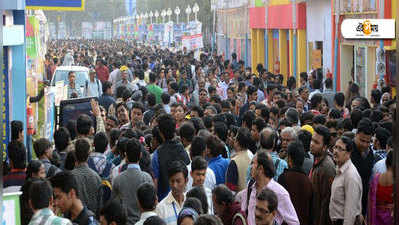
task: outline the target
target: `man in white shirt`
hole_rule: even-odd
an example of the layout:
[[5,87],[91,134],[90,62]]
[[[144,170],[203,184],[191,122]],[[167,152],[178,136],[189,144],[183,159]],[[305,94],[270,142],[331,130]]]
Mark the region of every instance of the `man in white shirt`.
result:
[[143,183],[145,184],[140,185],[137,191],[137,197],[139,208],[141,213],[140,220],[134,224],[137,225],[143,225],[147,218],[151,217],[152,216],[157,216],[157,214],[155,211],[156,205],[157,207],[158,201],[157,194],[154,185],[147,183]]
[[172,161],[168,167],[168,173],[169,185],[171,190],[167,196],[157,205],[156,212],[160,218],[161,218],[165,221],[167,225],[177,225],[177,221],[179,213],[183,207],[183,204],[185,200],[185,193],[184,193],[188,179],[188,173],[186,165],[181,161]]
[[[193,159],[199,156],[203,158],[207,157],[206,156],[206,142],[204,138],[200,136],[195,136],[192,141],[191,143],[190,150],[190,158]],[[216,187],[216,178],[215,174],[213,170],[207,166],[206,168],[206,172],[204,180],[203,185],[209,189],[212,190]],[[192,175],[188,176],[187,190],[189,190],[194,186]],[[191,162],[187,167],[189,173],[191,174],[192,164]]]
[[204,188],[208,203],[208,214],[214,214],[213,211],[212,190],[204,185],[205,181],[206,173],[208,168],[207,167],[207,162],[204,158],[200,156],[197,156],[192,159],[190,176],[192,177],[192,187],[201,186]]
[[110,81],[114,86],[117,81],[118,73],[119,75],[120,71],[119,67],[120,67],[119,63],[114,63],[113,66],[113,70],[110,74],[108,80],[109,81]]
[[220,96],[222,100],[228,99],[227,98],[227,91],[229,80],[229,74],[226,72],[224,72],[221,77],[222,79],[218,84],[218,93]]
[[91,69],[89,73],[89,79],[85,84],[84,95],[87,97],[100,97],[102,94],[102,86],[101,81],[96,78],[96,71],[93,69]]

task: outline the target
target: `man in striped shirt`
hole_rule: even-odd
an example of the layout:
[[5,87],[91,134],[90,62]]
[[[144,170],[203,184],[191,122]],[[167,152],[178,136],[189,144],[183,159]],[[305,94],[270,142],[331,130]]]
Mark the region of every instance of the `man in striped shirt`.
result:
[[31,186],[29,191],[30,193],[30,201],[34,214],[29,224],[30,225],[72,225],[71,221],[67,219],[56,216],[51,209],[50,202],[52,205],[53,199],[53,190],[51,186],[48,181],[40,180],[34,182]]

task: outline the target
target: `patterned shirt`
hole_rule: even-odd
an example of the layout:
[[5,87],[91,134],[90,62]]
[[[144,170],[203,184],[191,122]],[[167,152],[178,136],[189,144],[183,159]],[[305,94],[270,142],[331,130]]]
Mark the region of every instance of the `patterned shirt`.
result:
[[372,151],[374,152],[375,162],[377,162],[385,158],[386,158],[387,154],[387,151],[383,150],[374,150],[376,151]]
[[96,212],[98,207],[97,200],[98,190],[101,184],[101,178],[96,172],[89,168],[87,164],[76,166],[72,173],[74,175],[78,185],[78,188],[79,196],[82,201],[87,207],[90,211]]
[[[104,173],[104,170],[106,166],[108,161],[107,160],[106,156],[104,154],[97,152],[91,152],[89,158],[93,160],[95,167],[95,171],[97,171],[100,176]],[[114,167],[115,167],[112,163],[111,172]],[[94,170],[93,167],[92,169]],[[108,175],[109,177],[109,174]]]
[[279,176],[283,173],[286,168],[288,168],[287,162],[279,157],[277,152],[274,151],[270,153],[270,154],[272,158],[273,164],[275,167],[275,176],[272,178],[276,181],[278,180]]
[[29,223],[29,225],[72,225],[72,223],[67,219],[56,216],[49,208],[43,208],[35,213]]

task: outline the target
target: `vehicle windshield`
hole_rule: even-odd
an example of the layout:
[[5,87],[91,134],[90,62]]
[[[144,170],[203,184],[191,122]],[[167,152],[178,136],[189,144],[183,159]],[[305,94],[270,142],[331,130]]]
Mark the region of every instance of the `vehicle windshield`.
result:
[[[55,86],[56,82],[63,80],[65,85],[69,83],[68,79],[68,75],[69,71],[67,70],[57,70],[51,84],[53,86]],[[74,71],[76,76],[76,86],[84,87],[86,80],[89,80],[88,72],[86,71]]]

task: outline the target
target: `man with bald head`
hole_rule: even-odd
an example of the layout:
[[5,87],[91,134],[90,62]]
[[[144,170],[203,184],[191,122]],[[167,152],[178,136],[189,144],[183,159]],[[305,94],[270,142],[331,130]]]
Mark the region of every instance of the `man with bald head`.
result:
[[272,129],[273,128],[267,127],[260,132],[260,145],[262,150],[265,150],[271,155],[273,163],[275,170],[275,176],[272,178],[277,181],[279,176],[281,175],[288,166],[287,162],[283,159],[281,159],[275,149],[276,148],[277,138],[277,132]]

